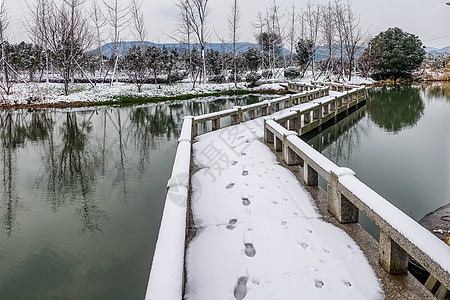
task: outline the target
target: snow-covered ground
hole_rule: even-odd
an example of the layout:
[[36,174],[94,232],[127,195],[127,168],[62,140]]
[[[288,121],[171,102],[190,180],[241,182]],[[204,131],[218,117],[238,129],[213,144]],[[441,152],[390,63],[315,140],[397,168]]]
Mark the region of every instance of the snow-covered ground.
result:
[[[21,104],[42,103],[46,104],[80,102],[99,102],[112,100],[118,96],[130,95],[131,96],[154,97],[170,97],[189,94],[199,95],[236,89],[233,83],[215,84],[210,83],[206,84],[197,84],[193,90],[191,82],[182,82],[171,86],[165,85],[145,84],[142,88],[142,92],[138,94],[136,86],[128,83],[98,84],[93,88],[87,83],[70,85],[70,94],[65,97],[63,84],[57,83],[22,83],[13,85],[13,93],[8,96],[2,94],[0,98],[0,103],[9,104]],[[283,88],[279,85],[288,81],[283,78],[277,78],[277,79],[265,80],[261,81],[261,85],[251,88],[247,86],[248,84],[243,82],[239,83],[237,89],[251,90],[255,91],[262,90],[279,90]],[[350,82],[355,84],[366,83],[372,83],[372,80],[356,77]],[[302,79],[296,79],[293,81],[304,82],[310,82],[311,76],[307,75]],[[324,80],[324,78],[319,78],[319,80]]]
[[259,140],[263,137],[263,119],[258,119],[199,136],[193,146],[195,164],[201,169],[192,176],[193,193],[192,198],[192,207],[197,234],[188,246],[186,262],[187,266],[187,279],[185,299],[216,299],[370,299],[383,299],[383,293],[379,282],[364,255],[357,245],[345,232],[322,220],[309,194],[303,188],[292,173],[278,164],[275,156],[267,146]]

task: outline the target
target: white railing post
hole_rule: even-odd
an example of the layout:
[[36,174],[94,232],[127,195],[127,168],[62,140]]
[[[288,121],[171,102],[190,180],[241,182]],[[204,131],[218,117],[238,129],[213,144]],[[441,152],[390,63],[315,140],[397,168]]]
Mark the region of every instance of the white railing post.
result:
[[408,256],[407,252],[403,249],[394,241],[390,237],[387,233],[380,229],[379,252],[379,260],[381,265],[389,274],[393,275],[402,274],[406,274],[408,269]]
[[[347,198],[338,191],[339,175],[331,171],[331,179],[327,186],[328,194],[328,209],[333,216],[342,224],[349,223],[358,223],[359,219],[359,212],[358,208],[351,203]],[[354,176],[354,172],[349,169],[345,168],[341,168],[342,172],[340,176]]]

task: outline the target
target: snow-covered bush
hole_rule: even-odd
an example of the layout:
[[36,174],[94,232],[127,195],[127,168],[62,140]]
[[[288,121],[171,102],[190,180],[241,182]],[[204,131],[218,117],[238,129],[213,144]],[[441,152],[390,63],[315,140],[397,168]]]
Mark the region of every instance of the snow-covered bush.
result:
[[175,71],[175,72],[171,74],[171,81],[172,83],[179,82],[186,78],[188,74],[186,71]]
[[209,78],[209,82],[214,83],[222,83],[226,82],[226,79],[224,75],[222,74],[218,74],[220,75],[215,75]]
[[246,78],[246,82],[251,83],[249,84],[254,85],[260,78],[261,80],[261,75],[259,73],[255,72],[251,72],[247,74]]
[[288,67],[284,72],[284,77],[288,79],[293,79],[299,77],[300,77],[301,74],[299,69],[295,67]]

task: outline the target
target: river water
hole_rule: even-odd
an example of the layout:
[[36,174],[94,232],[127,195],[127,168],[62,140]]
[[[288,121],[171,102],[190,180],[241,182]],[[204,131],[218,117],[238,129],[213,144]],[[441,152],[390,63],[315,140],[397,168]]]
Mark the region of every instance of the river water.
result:
[[[378,88],[370,91],[367,105],[355,111],[338,123],[311,137],[306,137],[313,146],[331,160],[341,166],[347,166],[354,170],[358,178],[409,216],[418,221],[426,214],[450,202],[450,84],[436,83],[422,86],[404,86],[393,88]],[[374,237],[378,237],[380,231],[364,215],[360,214],[360,221]]]
[[[0,193],[0,299],[143,299],[145,292],[165,198],[165,185],[170,175],[183,115],[197,115],[261,101],[271,96],[246,96],[237,98],[222,98],[121,108],[109,107],[81,110],[64,110],[0,112],[0,164],[3,184]],[[311,144],[341,166],[350,166],[360,179],[417,221],[427,213],[448,202],[450,198],[450,85],[435,84],[429,86],[382,88],[371,91],[367,105],[353,112],[340,122],[308,137]],[[378,231],[366,218],[360,220],[375,237]]]
[[145,293],[164,203],[167,181],[170,176],[183,116],[188,115],[197,115],[261,101],[272,96],[244,96],[237,98],[220,98],[120,108],[109,107],[81,110],[52,110],[36,112],[22,111],[0,111],[0,161],[2,184],[0,191],[0,299],[143,299]]

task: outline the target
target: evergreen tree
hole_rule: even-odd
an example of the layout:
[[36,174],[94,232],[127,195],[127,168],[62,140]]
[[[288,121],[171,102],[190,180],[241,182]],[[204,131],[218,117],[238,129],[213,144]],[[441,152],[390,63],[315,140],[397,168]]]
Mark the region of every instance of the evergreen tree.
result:
[[378,78],[399,78],[411,76],[412,72],[418,68],[419,68],[424,59],[426,53],[423,47],[422,43],[418,37],[412,34],[405,32],[399,28],[390,28],[386,31],[382,32],[373,38],[369,43],[368,47],[365,51],[364,55],[372,54],[374,62],[374,76]]
[[307,39],[300,39],[296,45],[297,59],[299,66],[304,74],[306,71],[313,58],[314,48],[313,43],[311,40]]
[[122,67],[129,77],[132,83],[138,88],[138,92],[140,93],[143,85],[147,79],[148,73],[148,64],[144,63],[147,59],[146,55],[147,51],[140,46],[134,46],[128,50],[122,60]]
[[162,53],[161,49],[160,49],[154,45],[151,46],[146,49],[146,56],[148,60],[148,66],[152,73],[154,77],[154,83],[157,84],[157,76],[162,67],[161,59]]
[[243,54],[247,68],[250,71],[256,72],[259,68],[261,63],[261,59],[260,52],[257,48],[253,47],[249,47]]

